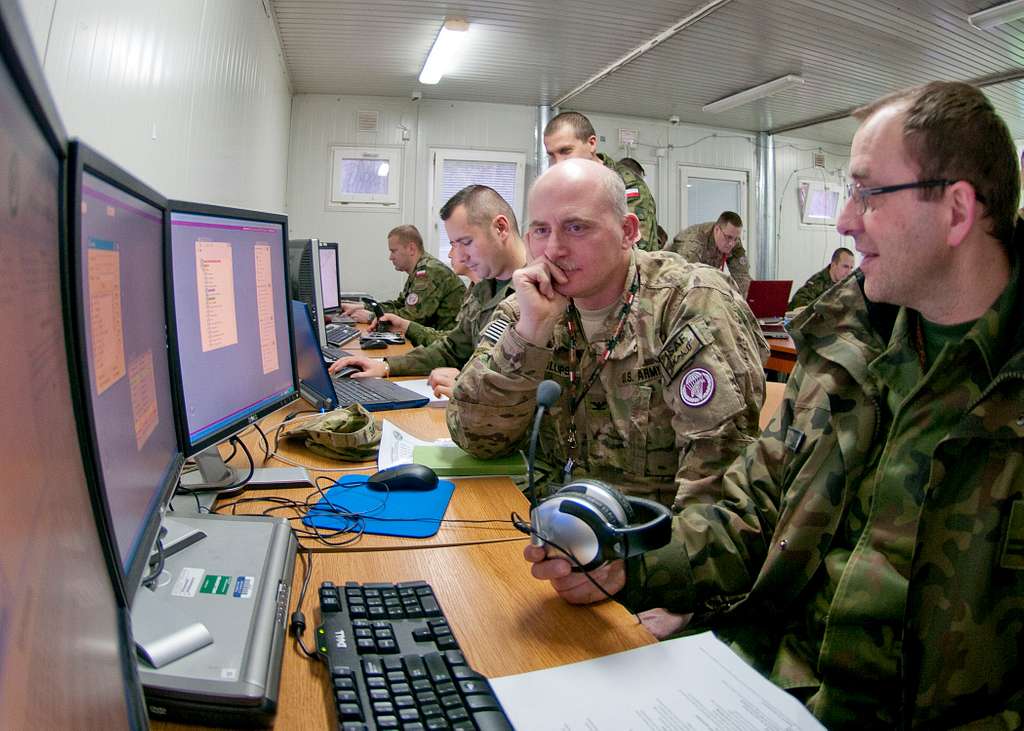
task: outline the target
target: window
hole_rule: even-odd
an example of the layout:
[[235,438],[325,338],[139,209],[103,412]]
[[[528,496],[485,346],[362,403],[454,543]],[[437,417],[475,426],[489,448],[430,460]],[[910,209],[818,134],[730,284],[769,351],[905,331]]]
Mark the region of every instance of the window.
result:
[[[733,211],[740,215],[750,230],[752,222],[747,222],[747,173],[742,171],[686,166],[680,166],[680,229],[696,224],[717,220],[722,211]],[[743,238],[748,240],[749,234]]]
[[399,204],[402,152],[401,148],[334,146],[330,148],[331,179],[330,192],[327,204],[329,210],[352,205],[363,208],[393,207]]
[[433,149],[431,153],[433,166],[430,207],[430,213],[433,224],[430,231],[431,249],[437,251],[438,258],[447,263],[450,243],[440,218],[440,209],[455,193],[468,185],[477,184],[487,185],[497,191],[510,205],[522,226],[525,170],[525,153],[470,150]]

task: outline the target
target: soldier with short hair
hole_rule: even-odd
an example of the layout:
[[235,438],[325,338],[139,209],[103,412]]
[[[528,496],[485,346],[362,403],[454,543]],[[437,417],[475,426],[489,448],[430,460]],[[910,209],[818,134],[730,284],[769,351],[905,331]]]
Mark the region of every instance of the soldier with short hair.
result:
[[809,305],[836,283],[845,278],[854,268],[855,258],[853,252],[843,246],[834,251],[829,265],[814,275],[801,287],[794,294],[788,305],[788,309],[792,310]]
[[[453,327],[466,290],[465,286],[456,274],[439,260],[425,251],[422,238],[417,228],[412,225],[402,225],[392,229],[387,236],[389,259],[397,271],[406,272],[408,276],[401,292],[395,299],[379,302],[383,311],[428,327],[446,329]],[[362,322],[369,322],[372,318],[372,313],[356,304],[342,303],[343,312]]]
[[[603,153],[597,152],[597,134],[592,124],[586,116],[578,112],[563,112],[550,120],[544,129],[543,140],[550,164],[554,165],[568,159],[578,158],[599,162],[616,173],[623,180],[627,207],[639,219],[639,238],[635,245],[643,250],[652,251],[662,248],[658,243],[656,206],[655,201],[641,173],[637,173],[631,165],[616,161]],[[632,161],[635,166],[643,170],[636,161]]]
[[689,262],[706,264],[720,270],[727,270],[739,292],[745,297],[749,288],[750,281],[749,264],[741,239],[743,224],[741,217],[733,211],[723,211],[716,221],[697,224],[688,227],[677,234],[671,243],[665,246],[664,250],[676,252]]
[[[799,356],[779,409],[759,440],[721,474],[683,484],[671,545],[647,554],[644,562],[609,562],[589,574],[606,591],[620,596],[660,638],[684,629],[713,629],[773,681],[797,697],[829,728],[1019,728],[1024,711],[1021,669],[1024,664],[1024,298],[1021,279],[1024,224],[1016,218],[1020,177],[1014,144],[1006,125],[981,90],[959,82],[935,82],[888,96],[860,110],[850,163],[852,184],[837,226],[863,257],[859,269],[804,310],[790,325]],[[566,600],[582,604],[606,598],[562,559],[546,559],[543,548],[528,547],[535,577],[549,580]]]
[[451,437],[466,451],[484,458],[513,453],[528,439],[538,383],[547,377],[561,383],[564,394],[542,423],[538,457],[557,472],[605,480],[630,493],[673,504],[679,478],[697,479],[722,470],[742,448],[756,437],[765,381],[762,364],[769,351],[749,308],[719,272],[688,264],[675,255],[637,249],[638,219],[626,209],[622,182],[614,172],[591,160],[570,160],[550,168],[534,184],[530,192],[527,240],[534,261],[513,274],[515,294],[499,305],[474,354],[456,381],[447,414]]

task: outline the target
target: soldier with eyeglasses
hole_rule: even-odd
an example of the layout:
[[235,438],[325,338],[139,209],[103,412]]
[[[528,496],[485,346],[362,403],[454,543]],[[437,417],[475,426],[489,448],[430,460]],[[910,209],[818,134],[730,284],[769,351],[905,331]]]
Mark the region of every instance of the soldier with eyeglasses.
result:
[[738,290],[745,298],[751,280],[748,260],[741,240],[743,224],[741,217],[733,211],[723,211],[716,221],[697,224],[688,227],[677,234],[671,243],[665,246],[664,250],[673,251],[692,263],[702,263],[727,272]]

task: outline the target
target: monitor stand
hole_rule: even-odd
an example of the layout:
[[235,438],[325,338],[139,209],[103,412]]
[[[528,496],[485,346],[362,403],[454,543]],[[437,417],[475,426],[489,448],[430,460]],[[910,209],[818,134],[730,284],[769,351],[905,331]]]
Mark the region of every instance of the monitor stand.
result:
[[[198,470],[181,476],[180,485],[185,488],[201,485],[214,489],[236,484],[247,476],[250,471],[246,468],[233,468],[225,462],[216,446],[211,446],[194,456]],[[253,474],[246,484],[246,488],[255,488],[277,486],[313,486],[313,481],[304,467],[282,467],[278,468],[255,468]]]

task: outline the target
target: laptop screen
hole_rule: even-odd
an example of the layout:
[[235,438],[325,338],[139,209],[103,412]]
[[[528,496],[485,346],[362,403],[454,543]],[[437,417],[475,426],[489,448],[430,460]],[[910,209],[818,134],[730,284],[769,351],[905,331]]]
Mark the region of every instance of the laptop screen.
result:
[[757,319],[780,318],[785,315],[793,280],[755,280],[750,283],[747,295],[747,302]]
[[297,300],[291,300],[292,319],[296,352],[296,362],[302,395],[312,402],[317,407],[333,408],[336,401],[335,391],[314,332],[311,316],[307,304]]

